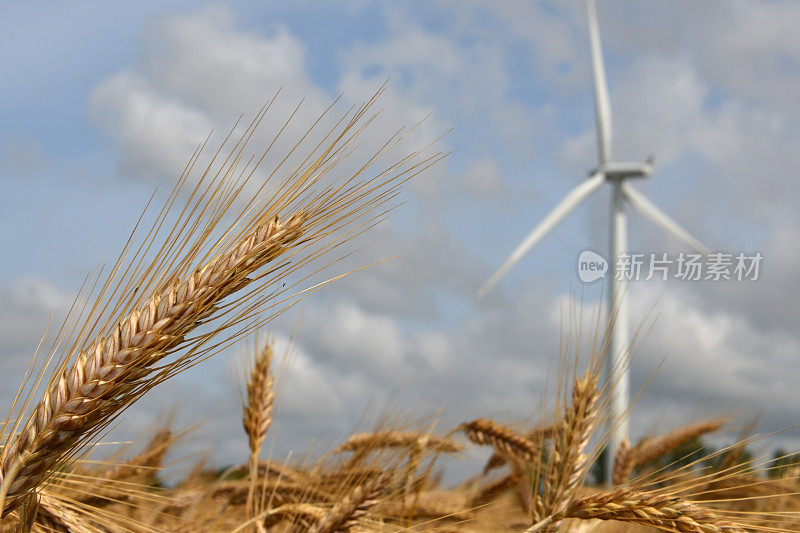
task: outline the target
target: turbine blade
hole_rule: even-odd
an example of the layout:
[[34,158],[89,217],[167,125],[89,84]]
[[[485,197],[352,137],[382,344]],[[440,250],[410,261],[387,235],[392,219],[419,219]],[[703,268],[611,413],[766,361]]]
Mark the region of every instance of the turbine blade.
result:
[[603,164],[611,160],[612,130],[612,123],[610,102],[600,38],[599,27],[595,5],[595,0],[587,0],[587,6],[591,47],[591,51],[596,119],[597,137],[600,163]]
[[672,219],[664,213],[642,194],[624,181],[621,186],[623,194],[627,201],[641,213],[655,223],[688,245],[697,252],[704,254],[708,254],[712,251]]
[[505,262],[491,277],[477,293],[478,297],[482,298],[511,268],[557,224],[591,195],[605,181],[605,177],[602,173],[598,172],[569,192],[529,234],[511,254]]

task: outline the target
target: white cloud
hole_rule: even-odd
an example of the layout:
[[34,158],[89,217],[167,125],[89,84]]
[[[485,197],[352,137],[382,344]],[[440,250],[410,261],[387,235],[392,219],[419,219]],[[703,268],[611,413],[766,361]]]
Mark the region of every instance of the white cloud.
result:
[[420,356],[431,370],[440,373],[452,370],[456,361],[453,357],[452,348],[452,342],[450,338],[442,332],[432,332],[421,335],[417,342],[418,343]]
[[[37,351],[37,347],[45,335],[48,340],[55,336],[72,301],[69,297],[53,286],[42,280],[34,278],[25,278],[9,283],[0,283],[0,357],[0,369],[2,376],[0,383],[4,390],[11,392],[2,399],[10,403],[27,367]],[[40,353],[40,363],[46,356],[46,343]]]
[[[709,82],[701,76],[696,65],[686,57],[655,55],[639,56],[619,80],[613,80],[612,86],[614,142],[614,157],[623,160],[643,160],[648,154],[655,153],[657,165],[667,167],[687,156],[701,156],[711,163],[729,168],[731,161],[740,161],[753,155],[752,150],[759,150],[758,136],[766,135],[771,145],[785,133],[784,121],[778,115],[744,107],[739,101],[732,98],[716,104],[711,103]],[[586,160],[595,147],[595,132],[593,126],[577,137],[567,141],[564,159]]]
[[189,156],[203,141],[213,128],[212,122],[199,110],[162,95],[142,77],[130,72],[122,72],[105,81],[93,92],[90,102],[90,112],[93,118],[112,138],[123,153],[123,163],[129,175],[161,178],[165,175],[178,176]]
[[[508,42],[522,39],[528,52],[526,59],[534,63],[537,74],[548,87],[553,87],[558,91],[581,89],[580,83],[588,80],[588,71],[582,68],[585,61],[586,49],[580,39],[585,34],[583,26],[583,6],[581,2],[570,3],[562,2],[557,10],[548,2],[528,2],[523,0],[495,3],[492,10],[487,10],[482,2],[460,2],[454,7],[460,16],[469,21],[470,28],[481,28],[494,39],[498,39]],[[486,18],[496,18],[503,22],[501,27],[486,24]]]
[[58,318],[63,316],[72,300],[56,288],[44,281],[33,278],[24,278],[9,284],[0,285],[0,299],[4,304],[0,309],[0,338],[3,344],[1,349],[5,352],[12,350],[26,350],[32,355],[38,341],[45,332],[44,327],[53,317],[54,327],[58,325]]
[[[629,2],[611,2],[603,4],[600,10],[604,40],[614,53],[632,54],[665,53],[691,54],[698,68],[721,96],[735,96],[750,104],[784,110],[796,116],[800,112],[794,90],[800,57],[793,21],[800,15],[800,6],[791,0],[764,2],[753,0],[736,0],[711,6],[689,0],[680,0],[663,5],[651,4],[634,6]],[[672,31],[680,27],[680,32]]]
[[487,199],[495,196],[503,190],[503,182],[498,165],[494,159],[488,158],[483,159],[473,162],[462,178],[463,185],[467,192],[480,199]]
[[643,425],[645,416],[663,405],[664,411],[688,413],[695,412],[705,415],[733,414],[741,418],[762,412],[765,429],[772,431],[782,429],[796,423],[794,376],[800,369],[796,356],[800,351],[800,342],[794,334],[753,324],[745,314],[718,309],[710,311],[695,291],[671,284],[645,282],[632,285],[630,295],[632,316],[643,316],[652,309],[656,316],[634,357],[633,368],[636,383],[642,386],[663,358],[664,363],[645,390],[637,418]]
[[345,413],[345,407],[341,392],[336,385],[337,381],[333,380],[331,373],[327,372],[315,359],[285,338],[280,336],[275,338],[275,354],[285,354],[287,361],[278,363],[279,367],[286,364],[288,371],[285,381],[281,386],[283,393],[280,399],[280,410],[283,417],[298,417],[312,423],[329,418],[342,417]]
[[[324,109],[331,103],[332,98],[308,78],[302,43],[277,24],[269,38],[250,34],[236,28],[233,13],[226,7],[210,7],[193,14],[168,17],[152,25],[146,35],[146,47],[139,64],[120,71],[101,83],[93,90],[89,103],[89,115],[115,142],[127,174],[134,177],[146,176],[174,181],[193,151],[214,129],[217,133],[210,146],[215,146],[243,112],[251,116],[282,87],[287,95],[302,95],[306,100],[273,150],[277,155],[286,153]],[[251,144],[254,153],[263,150],[300,101],[299,97],[285,96],[276,101]],[[236,132],[240,135],[244,130],[241,125]]]
[[303,44],[282,25],[274,24],[268,38],[237,29],[233,12],[227,7],[213,5],[189,16],[175,16],[158,22],[151,27],[145,38],[146,47],[143,59],[143,74],[163,91],[203,110],[220,120],[227,121],[246,110],[256,108],[280,87],[284,86],[289,94],[296,94],[315,101],[319,106],[327,102],[328,96],[309,80]]
[[[281,93],[250,141],[245,155],[257,154],[272,144],[287,119],[293,116],[272,147],[262,166],[262,174],[270,174],[327,107],[333,103],[335,95],[312,81],[305,57],[305,45],[282,25],[276,22],[265,35],[246,32],[238,27],[232,9],[215,5],[192,14],[167,17],[152,23],[145,35],[145,46],[138,63],[115,74],[94,88],[89,103],[90,118],[115,141],[125,175],[134,178],[152,178],[173,182],[180,173],[192,152],[213,129],[216,133],[196,168],[205,168],[216,147],[242,112],[246,117],[231,136],[237,140],[251,116],[280,89]],[[381,98],[375,109],[382,112],[361,138],[359,150],[334,170],[337,175],[348,174],[400,129],[415,128],[411,139],[398,145],[375,168],[387,166],[383,162],[395,161],[432,142],[445,132],[446,127],[435,118],[426,118],[434,108],[410,96],[411,90],[396,82]],[[348,67],[341,72],[338,85],[344,99],[313,129],[291,161],[301,161],[350,105],[358,105],[369,99],[386,80],[386,70],[374,75],[364,75],[357,59],[358,50],[346,52]],[[440,164],[411,184],[411,188],[424,196],[432,197],[442,190],[442,182],[449,177]],[[435,150],[446,151],[446,141],[440,141]],[[295,110],[302,97],[304,103]]]
[[403,354],[404,350],[401,329],[396,320],[390,317],[369,313],[350,303],[340,303],[313,309],[309,317],[309,341],[313,342],[318,351],[326,353],[336,365],[364,372],[375,373],[383,379],[389,378],[393,375],[406,376],[410,370],[404,366]]

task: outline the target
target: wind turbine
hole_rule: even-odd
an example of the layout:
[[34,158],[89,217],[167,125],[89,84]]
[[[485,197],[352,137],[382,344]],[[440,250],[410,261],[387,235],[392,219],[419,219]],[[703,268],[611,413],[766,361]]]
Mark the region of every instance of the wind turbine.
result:
[[629,389],[628,363],[629,359],[629,332],[626,299],[626,279],[616,279],[614,268],[617,258],[627,252],[627,216],[624,209],[625,201],[656,224],[702,254],[707,254],[711,251],[629,184],[628,179],[647,177],[653,170],[653,157],[642,163],[613,161],[611,155],[611,111],[594,0],[587,0],[596,119],[596,128],[599,162],[598,166],[590,171],[588,179],[569,192],[527,236],[478,292],[479,297],[485,295],[510,269],[563,219],[603,185],[607,183],[613,187],[611,210],[610,251],[611,273],[609,277],[608,307],[610,317],[614,309],[614,320],[607,358],[607,369],[610,386],[609,421],[611,431],[607,464],[607,476],[609,480],[614,458],[622,440],[627,438],[628,428],[627,420]]

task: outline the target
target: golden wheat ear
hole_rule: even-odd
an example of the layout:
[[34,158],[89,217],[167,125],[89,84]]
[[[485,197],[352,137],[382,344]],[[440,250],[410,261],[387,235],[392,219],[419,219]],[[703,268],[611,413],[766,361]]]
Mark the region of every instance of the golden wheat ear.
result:
[[640,466],[652,462],[674,450],[682,444],[700,436],[717,431],[724,426],[727,420],[723,418],[702,421],[681,427],[662,435],[644,440],[633,449],[634,462],[634,466]]
[[249,489],[245,511],[246,519],[252,519],[259,514],[259,510],[256,506],[255,496],[259,478],[259,457],[262,445],[272,421],[274,403],[275,399],[274,378],[271,369],[273,357],[273,347],[268,340],[256,356],[246,385],[247,398],[243,414],[243,426],[247,435],[250,453],[248,462],[249,466]]
[[[525,438],[536,446],[541,449],[544,447],[545,441],[551,438],[555,430],[555,426],[551,425],[547,425],[545,426],[538,426],[527,432],[524,436]],[[506,464],[506,460],[503,454],[496,452],[494,452],[487,461],[487,462],[483,470],[484,475],[488,473],[493,469],[501,467]]]
[[589,456],[586,452],[589,441],[599,421],[600,390],[598,388],[598,372],[591,367],[584,376],[575,378],[573,382],[571,402],[558,425],[553,437],[552,449],[545,474],[542,494],[535,500],[534,509],[535,516],[542,518],[557,512],[571,501],[591,464]]
[[244,408],[242,423],[248,438],[248,443],[251,455],[255,455],[256,461],[262,445],[272,421],[272,412],[275,398],[274,383],[274,377],[271,371],[271,366],[273,358],[273,347],[268,341],[255,358],[246,386],[247,392],[247,400]]
[[541,448],[535,443],[520,435],[510,428],[488,419],[477,419],[470,422],[462,424],[459,428],[469,440],[476,444],[492,446],[496,452],[508,459],[524,462],[531,462],[537,459]]
[[[61,350],[56,367],[37,402],[32,391],[18,404],[34,408],[5,424],[2,432],[8,436],[0,456],[0,514],[4,517],[93,438],[106,431],[111,421],[152,387],[221,350],[288,308],[303,291],[291,293],[302,280],[293,282],[286,277],[301,268],[313,270],[322,257],[376,223],[397,195],[401,184],[440,158],[415,152],[380,170],[371,170],[401,138],[398,133],[365,163],[360,162],[353,173],[332,177],[326,185],[325,176],[337,173],[364,131],[376,115],[369,110],[382,90],[369,101],[350,110],[282,181],[271,187],[261,183],[255,196],[248,197],[248,185],[259,167],[242,165],[244,147],[270,106],[264,107],[226,159],[214,157],[192,191],[185,195],[188,172],[182,177],[135,254],[127,245],[81,325],[64,329],[66,337],[53,344]],[[300,150],[304,137],[286,156]],[[284,165],[282,160],[271,175]]]
[[372,432],[353,434],[344,443],[333,451],[338,452],[352,452],[356,454],[386,448],[400,448],[413,449],[420,447],[438,452],[453,453],[460,451],[462,447],[448,438],[417,431],[389,430],[380,430]]
[[628,480],[636,465],[636,456],[635,451],[631,446],[627,438],[621,441],[613,462],[612,475],[612,485],[619,485],[624,484]]
[[361,518],[366,515],[370,508],[377,505],[387,479],[382,476],[358,486],[342,497],[340,501],[325,514],[319,520],[309,531],[313,533],[328,533],[347,532],[356,526]]
[[301,212],[282,223],[275,219],[259,228],[230,253],[217,256],[182,280],[178,280],[164,292],[154,294],[146,304],[132,312],[105,337],[99,337],[88,349],[80,351],[71,368],[65,369],[44,395],[30,420],[4,449],[2,458],[3,484],[7,506],[13,508],[20,497],[36,486],[64,453],[72,449],[83,434],[97,429],[130,399],[130,392],[145,384],[155,365],[163,358],[177,348],[191,331],[215,312],[217,302],[242,288],[250,281],[247,276],[263,265],[282,255],[304,233],[302,228],[306,215]]
[[687,533],[745,533],[746,528],[726,519],[715,511],[669,493],[642,492],[626,489],[612,489],[571,501],[564,509],[553,515],[547,516],[538,523],[526,530],[526,533],[534,533],[568,518],[608,520],[648,525],[665,531]]

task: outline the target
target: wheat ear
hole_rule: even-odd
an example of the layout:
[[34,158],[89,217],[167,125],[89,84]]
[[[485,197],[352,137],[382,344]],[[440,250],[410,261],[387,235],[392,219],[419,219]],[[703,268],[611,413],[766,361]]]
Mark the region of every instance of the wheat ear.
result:
[[262,528],[270,528],[274,526],[282,520],[287,517],[294,519],[295,521],[308,522],[318,521],[324,516],[325,512],[323,508],[315,505],[304,503],[294,503],[290,504],[285,504],[261,513],[258,518],[263,517]]
[[705,434],[719,430],[726,423],[726,419],[716,419],[703,421],[692,424],[679,428],[657,437],[646,440],[636,446],[634,453],[635,457],[634,466],[640,466],[651,462],[668,453],[687,441]]
[[447,438],[414,431],[388,430],[381,430],[373,432],[351,435],[344,443],[337,448],[335,452],[351,451],[356,452],[384,448],[418,448],[422,442],[423,447],[437,452],[450,453],[461,451],[462,447],[458,444]]
[[[555,428],[555,427],[551,425],[549,426],[539,426],[528,432],[525,436],[528,440],[539,446],[540,448],[544,445],[544,441],[551,438]],[[492,470],[505,465],[506,461],[505,457],[501,453],[494,452],[487,462],[482,472],[486,474]]]
[[18,523],[15,529],[17,532],[26,533],[31,530],[38,516],[40,505],[40,496],[35,491],[27,496],[21,505],[18,513],[19,515]]
[[23,497],[45,479],[54,465],[75,447],[81,438],[98,428],[128,403],[135,399],[137,389],[156,368],[157,363],[180,346],[186,335],[214,313],[220,300],[245,287],[251,281],[247,276],[279,257],[302,236],[306,213],[300,211],[283,222],[274,216],[236,243],[232,250],[216,256],[184,278],[173,281],[118,323],[107,337],[98,337],[92,345],[79,352],[74,363],[49,385],[33,414],[18,434],[4,447],[0,465],[2,469],[3,516],[18,505]]
[[597,374],[591,369],[581,378],[576,378],[573,384],[571,404],[566,410],[554,434],[551,454],[544,480],[544,489],[534,504],[534,515],[540,519],[546,516],[555,514],[569,504],[589,465],[588,456],[584,453],[593,430],[597,422],[597,412],[599,397]]
[[41,494],[36,519],[36,525],[39,530],[43,529],[49,532],[82,533],[107,533],[112,530],[105,527],[85,520],[92,517],[85,511],[80,512],[72,506],[46,493]]
[[273,350],[271,345],[268,341],[256,358],[247,383],[247,402],[244,408],[243,419],[243,425],[248,438],[248,442],[250,451],[249,462],[250,477],[249,482],[249,490],[246,507],[246,518],[250,519],[258,514],[254,499],[259,477],[259,457],[262,445],[272,421],[272,412],[275,398],[274,381],[270,368],[273,357]]
[[385,477],[381,477],[358,486],[345,496],[333,507],[310,529],[310,533],[336,533],[350,531],[367,512],[372,507],[377,504],[385,483]]
[[268,342],[256,358],[247,383],[247,402],[244,409],[243,420],[243,425],[248,437],[248,442],[251,454],[257,457],[272,420],[272,412],[275,395],[273,386],[274,378],[270,370],[273,354],[272,346]]
[[624,438],[620,444],[615,457],[612,472],[612,481],[614,485],[619,485],[625,483],[629,478],[635,466],[636,455],[627,438]]
[[622,489],[613,489],[582,498],[576,499],[560,512],[546,517],[538,523],[527,529],[525,533],[533,533],[567,518],[610,520],[636,523],[651,526],[665,531],[687,533],[743,533],[747,530],[740,525],[723,518],[717,512],[671,494],[664,494],[652,492],[644,492]]
[[535,460],[538,456],[540,450],[537,445],[509,428],[487,419],[477,419],[471,422],[463,424],[459,427],[465,434],[469,440],[477,444],[493,446],[497,452],[509,458],[527,462]]

